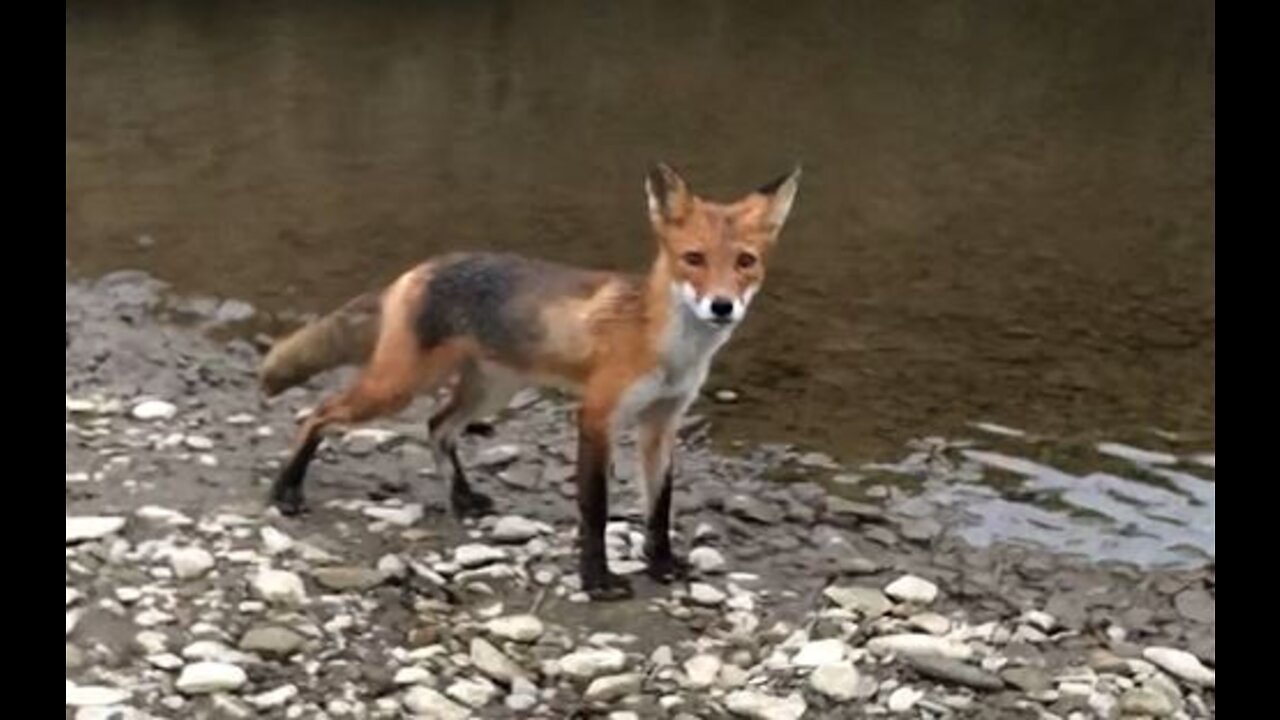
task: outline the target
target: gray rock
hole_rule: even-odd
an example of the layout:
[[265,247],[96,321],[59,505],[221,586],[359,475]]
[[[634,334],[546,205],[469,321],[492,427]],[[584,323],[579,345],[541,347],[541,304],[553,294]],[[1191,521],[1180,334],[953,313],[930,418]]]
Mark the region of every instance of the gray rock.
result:
[[907,655],[910,665],[921,675],[935,680],[962,685],[976,689],[991,691],[1003,689],[1004,683],[1001,678],[980,668],[955,660],[928,655]]
[[318,584],[327,589],[338,592],[361,591],[370,589],[382,583],[386,577],[378,570],[365,567],[351,566],[317,567],[310,572]]
[[867,642],[866,647],[875,654],[894,654],[902,656],[933,656],[961,660],[967,660],[973,656],[974,650],[965,644],[946,638],[935,637],[930,635],[906,633],[876,637]]
[[783,510],[773,504],[745,495],[733,495],[725,503],[725,510],[730,514],[743,519],[765,524],[776,524],[783,520],[784,516]]
[[470,657],[473,664],[483,673],[489,677],[508,686],[518,679],[528,679],[527,675],[523,669],[496,647],[482,638],[472,638],[470,645]]
[[1181,616],[1195,622],[1211,624],[1216,622],[1216,599],[1205,590],[1197,588],[1184,590],[1175,596],[1175,606]]
[[543,533],[545,528],[542,524],[520,516],[508,515],[500,518],[495,524],[491,533],[492,540],[501,543],[521,543],[526,542]]
[[1052,680],[1047,673],[1038,668],[1027,666],[1007,667],[999,673],[1004,681],[1024,692],[1030,693],[1044,691],[1052,687]]
[[799,720],[805,713],[807,706],[801,694],[793,693],[784,698],[775,696],[756,690],[735,690],[725,697],[725,707],[733,714],[753,720]]
[[828,514],[839,517],[841,516],[854,518],[867,521],[876,521],[883,520],[885,516],[884,510],[879,506],[867,503],[849,500],[838,496],[832,495],[826,499],[826,507]]
[[856,612],[869,619],[875,619],[887,613],[893,606],[892,602],[878,589],[855,586],[829,586],[824,591],[824,596],[844,609]]
[[454,561],[464,568],[473,568],[506,560],[508,555],[505,549],[478,543],[470,543],[458,546],[454,550]]
[[247,631],[241,639],[238,646],[240,650],[247,652],[253,652],[271,656],[284,657],[290,655],[301,647],[305,640],[301,635],[287,628],[273,625],[255,626]]
[[1172,647],[1147,647],[1143,652],[1144,658],[1169,673],[1187,682],[1197,685],[1210,688],[1216,688],[1216,673],[1205,666],[1193,654]]
[[855,699],[865,699],[875,694],[876,684],[875,679],[862,675],[849,660],[841,662],[819,666],[809,675],[809,685],[816,691],[837,701],[843,702]]
[[1155,717],[1166,717],[1174,714],[1176,708],[1171,700],[1159,691],[1144,686],[1128,690],[1121,696],[1120,705],[1122,712],[1131,715],[1143,715]]
[[641,691],[642,676],[638,672],[598,677],[591,682],[584,694],[584,699],[588,702],[608,703]]

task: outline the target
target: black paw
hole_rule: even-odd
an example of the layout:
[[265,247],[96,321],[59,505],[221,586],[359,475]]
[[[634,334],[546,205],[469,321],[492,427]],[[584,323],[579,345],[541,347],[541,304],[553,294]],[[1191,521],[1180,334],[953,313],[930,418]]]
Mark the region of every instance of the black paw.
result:
[[668,583],[687,578],[690,573],[691,567],[687,561],[675,555],[668,550],[664,553],[649,554],[648,559],[647,573],[655,580],[662,583]]
[[494,501],[489,496],[473,491],[462,493],[452,493],[451,498],[451,507],[455,516],[459,518],[476,518],[492,514],[494,509]]
[[301,488],[293,487],[274,488],[271,495],[271,502],[279,511],[283,515],[287,517],[294,517],[303,514],[307,509],[305,499]]
[[477,421],[469,423],[465,426],[464,431],[465,435],[487,438],[493,437],[496,433],[496,428],[493,423],[481,421]]
[[582,581],[583,589],[593,601],[604,602],[623,600],[633,597],[634,593],[630,583],[627,579],[607,571],[589,576],[583,576]]

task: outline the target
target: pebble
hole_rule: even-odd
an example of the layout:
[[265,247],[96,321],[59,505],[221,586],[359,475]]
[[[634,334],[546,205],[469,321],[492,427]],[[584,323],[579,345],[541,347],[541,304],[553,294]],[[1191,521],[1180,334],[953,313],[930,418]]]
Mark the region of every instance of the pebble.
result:
[[216,563],[214,558],[208,551],[198,547],[183,547],[171,551],[169,557],[170,564],[176,577],[183,580],[199,578],[213,568]]
[[206,694],[237,690],[247,682],[247,675],[240,667],[228,663],[213,661],[200,661],[185,666],[176,682],[175,687],[184,694]]
[[67,516],[66,521],[66,545],[84,541],[100,539],[119,532],[126,525],[126,519],[118,516]]
[[1208,668],[1197,658],[1193,654],[1175,648],[1154,646],[1144,649],[1143,654],[1144,658],[1169,673],[1185,681],[1195,685],[1216,689],[1216,672]]
[[626,656],[622,651],[612,648],[582,648],[560,658],[559,665],[562,672],[568,676],[582,680],[590,680],[598,676],[619,673],[626,665]]
[[905,575],[889,583],[884,589],[885,594],[889,597],[899,601],[921,605],[928,605],[935,600],[939,592],[936,584],[914,575]]

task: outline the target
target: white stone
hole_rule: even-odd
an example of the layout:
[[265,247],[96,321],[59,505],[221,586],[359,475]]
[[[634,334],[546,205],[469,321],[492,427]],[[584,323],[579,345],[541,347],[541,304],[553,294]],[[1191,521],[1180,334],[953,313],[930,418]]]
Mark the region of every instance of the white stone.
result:
[[804,714],[807,708],[805,701],[799,693],[793,693],[784,698],[780,698],[755,690],[736,690],[726,695],[725,706],[731,713],[754,720],[799,720]]
[[389,507],[379,506],[366,507],[362,509],[366,516],[394,525],[406,527],[414,525],[423,517],[424,512],[422,506],[418,504]]
[[715,655],[703,653],[693,656],[682,664],[688,681],[688,686],[692,688],[702,688],[709,687],[715,680],[723,664],[720,658]]
[[1190,653],[1176,648],[1155,646],[1144,649],[1143,654],[1144,658],[1169,673],[1185,681],[1193,684],[1216,689],[1216,672],[1203,665],[1199,659]]
[[198,547],[185,547],[172,550],[169,555],[169,561],[175,575],[178,579],[192,579],[200,577],[213,568],[216,564],[214,557],[207,551]]
[[126,518],[115,516],[67,516],[66,521],[66,544],[90,540],[96,540],[113,534],[121,530],[126,524]]
[[892,598],[901,602],[907,602],[922,605],[926,605],[934,601],[938,594],[938,588],[934,583],[914,575],[905,575],[890,583],[884,589],[885,594]]
[[142,520],[171,527],[189,526],[194,522],[189,516],[179,511],[155,505],[147,505],[139,508],[134,512],[135,516]]
[[812,641],[805,643],[796,654],[792,660],[793,665],[801,667],[815,667],[837,663],[844,659],[846,651],[845,643],[837,638],[832,638]]
[[957,641],[925,634],[905,633],[872,638],[866,644],[867,649],[876,654],[895,654],[909,656],[930,655],[959,660],[968,660],[974,655],[974,649]]
[[286,684],[268,691],[247,697],[249,704],[260,710],[266,710],[283,706],[291,700],[298,696],[299,692],[298,688],[292,684]]
[[187,435],[184,439],[184,443],[189,449],[201,451],[206,451],[214,448],[214,442],[206,436],[198,435]]
[[1101,453],[1142,465],[1173,465],[1178,462],[1178,458],[1172,454],[1148,450],[1114,442],[1103,442],[1096,445],[1096,449]]
[[393,677],[393,682],[398,685],[430,685],[434,680],[434,675],[427,669],[420,666],[412,666],[399,669]]
[[491,532],[492,541],[503,543],[523,543],[545,532],[546,527],[542,524],[521,516],[513,515],[507,515],[498,519]]
[[131,414],[135,419],[142,421],[165,420],[170,419],[176,415],[178,409],[174,404],[161,400],[151,399],[140,402],[132,407]]
[[123,689],[105,686],[87,685],[81,686],[68,682],[66,689],[66,705],[72,707],[84,707],[114,705],[124,702],[130,698],[131,693]]
[[480,708],[492,701],[498,692],[497,688],[489,681],[482,679],[459,679],[448,686],[445,691],[446,695],[472,708]]
[[470,711],[465,707],[454,702],[436,690],[422,686],[415,686],[406,693],[403,701],[406,708],[416,717],[425,720],[464,720],[472,715]]
[[289,551],[294,545],[294,540],[287,534],[271,526],[265,526],[260,529],[259,534],[265,550],[269,555],[277,555]]
[[817,667],[811,674],[809,678],[809,684],[814,690],[835,700],[843,702],[857,697],[861,678],[859,671],[848,660]]
[[258,572],[252,582],[253,587],[257,594],[265,600],[273,604],[292,606],[303,605],[307,600],[307,594],[302,579],[295,573],[283,570],[265,569]]
[[517,679],[523,679],[527,677],[524,670],[501,651],[483,638],[472,638],[470,645],[470,658],[474,666],[489,677],[505,684],[510,684]]
[[584,680],[589,680],[601,675],[619,673],[626,665],[626,656],[622,651],[612,648],[583,648],[560,658],[559,663],[561,671],[568,676]]
[[184,667],[175,685],[178,690],[185,694],[203,694],[237,690],[247,682],[247,675],[240,667],[228,663],[212,661],[203,661],[191,664]]
[[932,635],[944,635],[950,630],[951,624],[949,619],[937,613],[929,612],[915,614],[908,618],[908,623],[914,627],[924,631]]
[[699,571],[707,574],[723,572],[727,563],[722,553],[717,549],[706,546],[699,546],[690,551],[688,558],[689,564]]
[[486,623],[486,628],[489,633],[499,638],[527,643],[537,640],[544,633],[544,626],[540,619],[532,615],[525,614],[501,617],[490,620]]
[[642,677],[637,672],[599,677],[592,681],[585,692],[584,699],[588,702],[599,702],[608,703],[639,692],[641,688]]
[[723,603],[727,596],[724,592],[708,584],[695,582],[689,586],[690,598],[695,604],[712,607],[717,606]]
[[507,552],[503,549],[479,543],[470,543],[456,547],[454,551],[454,561],[464,568],[472,568],[508,559]]
[[925,692],[908,686],[904,686],[898,688],[891,693],[888,699],[887,706],[891,712],[900,713],[906,712],[914,707],[924,696]]

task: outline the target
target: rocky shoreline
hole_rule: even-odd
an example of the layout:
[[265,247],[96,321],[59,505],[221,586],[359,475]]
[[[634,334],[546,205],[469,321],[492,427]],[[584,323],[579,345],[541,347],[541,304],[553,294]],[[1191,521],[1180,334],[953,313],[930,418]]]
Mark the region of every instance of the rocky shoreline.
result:
[[[243,303],[168,299],[161,284],[138,273],[118,273],[89,284],[67,284],[66,458],[67,718],[185,717],[384,718],[399,717],[736,717],[773,719],[857,717],[1213,717],[1216,709],[1216,566],[1162,571],[1093,563],[1024,547],[970,547],[927,518],[900,515],[886,505],[833,497],[821,483],[771,481],[770,470],[806,457],[787,447],[750,448],[733,457],[714,452],[698,417],[684,426],[675,494],[677,546],[698,569],[691,581],[664,586],[637,576],[634,601],[584,603],[574,575],[573,431],[568,407],[551,397],[524,393],[496,424],[494,438],[468,438],[463,455],[500,514],[464,525],[450,517],[426,447],[424,403],[392,421],[351,432],[322,450],[310,485],[311,514],[285,519],[262,505],[266,484],[285,455],[297,418],[339,380],[330,376],[266,404],[253,386],[257,349],[246,340],[214,341],[217,327],[253,316]],[[641,534],[629,462],[618,464],[608,536],[613,570],[637,574]]]

